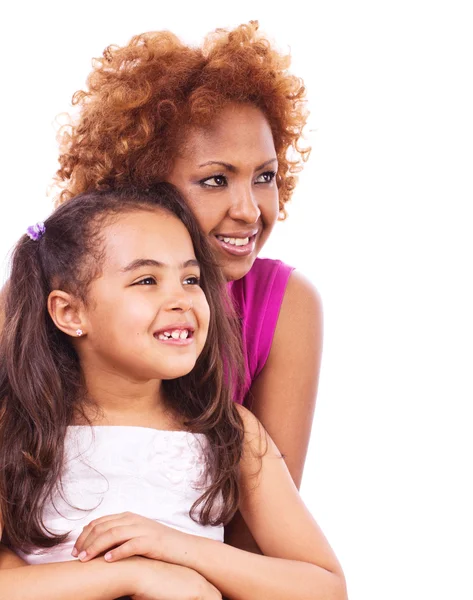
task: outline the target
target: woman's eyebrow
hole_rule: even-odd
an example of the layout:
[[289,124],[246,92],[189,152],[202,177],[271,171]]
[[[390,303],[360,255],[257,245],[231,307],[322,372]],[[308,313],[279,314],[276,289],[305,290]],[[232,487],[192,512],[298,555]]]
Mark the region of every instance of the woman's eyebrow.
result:
[[[231,172],[236,172],[237,168],[232,164],[221,161],[208,161],[204,163],[199,165],[198,164],[198,168],[202,168],[211,165],[217,165],[222,166]],[[259,171],[270,164],[277,161],[276,157],[268,160],[263,163],[255,168],[255,171]]]
[[[120,270],[122,272],[128,272],[143,267],[150,267],[165,268],[170,266],[165,263],[152,259],[136,259]],[[180,264],[179,268],[183,269],[192,266],[197,267],[201,267],[196,259],[190,259]]]

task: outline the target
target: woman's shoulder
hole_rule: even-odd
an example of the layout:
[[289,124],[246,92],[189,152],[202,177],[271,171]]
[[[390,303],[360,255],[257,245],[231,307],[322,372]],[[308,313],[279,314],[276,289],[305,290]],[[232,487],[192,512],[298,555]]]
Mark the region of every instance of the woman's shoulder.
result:
[[321,315],[322,311],[322,302],[321,297],[317,289],[310,279],[297,270],[293,270],[290,274],[285,291],[281,311],[286,310],[288,313],[294,309],[298,309],[303,312],[308,311],[312,314]]

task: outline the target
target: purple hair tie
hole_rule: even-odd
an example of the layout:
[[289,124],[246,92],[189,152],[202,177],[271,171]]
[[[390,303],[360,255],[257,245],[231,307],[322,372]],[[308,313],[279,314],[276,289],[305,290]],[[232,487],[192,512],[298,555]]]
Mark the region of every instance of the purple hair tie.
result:
[[42,238],[46,230],[46,229],[43,222],[39,222],[34,225],[30,226],[27,228],[26,233],[32,240],[37,241]]

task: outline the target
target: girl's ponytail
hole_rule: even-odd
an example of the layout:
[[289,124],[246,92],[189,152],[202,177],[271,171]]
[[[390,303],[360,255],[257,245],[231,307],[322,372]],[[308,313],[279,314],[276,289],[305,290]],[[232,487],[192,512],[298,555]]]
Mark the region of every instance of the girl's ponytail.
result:
[[[25,235],[19,241],[14,252],[5,305],[5,323],[0,338],[0,508],[9,543],[17,548],[25,549],[25,542],[50,546],[60,541],[58,537],[51,537],[43,528],[39,511],[33,508],[39,506],[41,496],[49,491],[61,468],[62,444],[66,427],[71,418],[71,404],[63,400],[71,396],[71,389],[77,379],[66,363],[62,364],[57,361],[64,358],[64,345],[57,340],[60,333],[54,326],[47,311],[47,300],[50,289],[43,268],[44,239],[35,240]],[[64,379],[58,367],[68,371],[68,394],[64,388]],[[75,362],[70,346],[71,361]]]

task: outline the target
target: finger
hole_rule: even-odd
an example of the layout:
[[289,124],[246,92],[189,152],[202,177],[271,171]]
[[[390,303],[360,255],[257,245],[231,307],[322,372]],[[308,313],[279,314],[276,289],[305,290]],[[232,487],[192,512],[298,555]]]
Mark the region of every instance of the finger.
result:
[[210,593],[209,598],[215,599],[215,600],[219,599],[221,600],[222,599],[222,595],[220,591],[212,584],[209,582],[208,581],[210,588]]
[[71,554],[76,557],[82,552],[90,535],[96,536],[104,532],[107,528],[119,525],[126,525],[131,524],[132,520],[136,515],[126,512],[124,513],[108,515],[91,521],[83,530],[77,539]]
[[122,559],[137,555],[144,556],[146,552],[146,539],[143,535],[139,537],[134,537],[121,545],[107,552],[103,558],[108,562],[115,562]]
[[115,515],[111,515],[92,521],[87,525],[83,529],[81,533],[78,537],[75,543],[73,548],[72,555],[77,557],[83,550],[85,542],[98,525],[102,526],[108,523],[111,527],[117,520]]
[[83,548],[78,557],[82,561],[89,560],[94,557],[99,555],[106,551],[111,549],[137,536],[136,535],[135,527],[126,525],[125,526],[119,525],[110,528],[98,535],[90,535],[83,544]]

